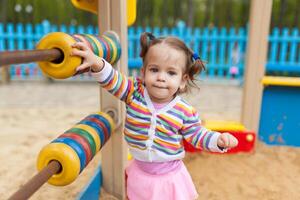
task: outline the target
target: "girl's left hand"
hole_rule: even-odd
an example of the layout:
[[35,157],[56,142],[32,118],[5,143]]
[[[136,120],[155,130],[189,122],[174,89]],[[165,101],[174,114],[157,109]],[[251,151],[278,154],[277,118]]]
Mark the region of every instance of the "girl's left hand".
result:
[[217,145],[222,148],[228,149],[236,147],[238,144],[238,140],[232,135],[228,133],[221,133],[221,134],[218,139],[217,141]]

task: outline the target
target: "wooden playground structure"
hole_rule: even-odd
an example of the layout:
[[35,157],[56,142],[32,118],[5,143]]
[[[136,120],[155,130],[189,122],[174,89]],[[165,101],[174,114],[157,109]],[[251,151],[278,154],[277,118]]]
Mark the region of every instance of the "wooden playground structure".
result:
[[[300,146],[300,137],[291,135],[291,131],[296,130],[300,123],[296,116],[297,111],[296,104],[300,98],[299,93],[300,79],[291,77],[265,77],[265,69],[268,46],[268,38],[272,7],[272,0],[251,0],[251,5],[249,22],[249,28],[245,79],[243,93],[243,106],[241,116],[241,121],[234,124],[233,126],[227,125],[218,128],[211,126],[214,130],[233,132],[240,139],[240,147],[234,152],[243,151],[253,151],[255,139],[259,138],[268,144]],[[101,186],[108,192],[119,199],[125,199],[126,195],[125,186],[125,178],[124,171],[128,161],[128,150],[122,135],[123,121],[125,114],[125,107],[117,98],[112,98],[108,92],[100,87],[100,106],[99,110],[110,115],[116,125],[114,131],[110,134],[110,138],[102,149],[102,158],[101,169],[103,180],[103,184],[98,186],[99,190],[93,192],[99,193]],[[118,0],[107,0],[81,1],[71,0],[76,7],[98,14],[98,19],[99,35],[104,35],[106,31],[111,30],[118,34],[122,56],[113,66],[126,75],[128,59],[126,48],[127,50],[127,26],[131,24],[135,21],[136,11],[136,0],[130,0],[126,1]],[[274,107],[281,107],[283,108],[271,117],[270,113]],[[87,193],[89,186],[81,195],[80,199],[90,199]],[[59,53],[52,51],[52,57],[47,56],[49,61],[53,61]],[[59,164],[51,174],[53,175],[59,171]],[[40,183],[40,186],[52,176],[49,176]],[[273,98],[283,98],[275,102]],[[99,182],[92,182],[92,184],[99,184]],[[4,58],[0,58],[1,64]],[[251,146],[246,146],[248,142]]]

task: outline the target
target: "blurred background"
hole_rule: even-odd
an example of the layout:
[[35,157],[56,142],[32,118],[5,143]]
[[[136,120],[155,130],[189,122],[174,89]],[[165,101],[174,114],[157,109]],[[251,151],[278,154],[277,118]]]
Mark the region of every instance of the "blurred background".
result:
[[[186,96],[188,101],[198,110],[203,120],[239,121],[242,107],[243,86],[248,35],[250,0],[137,0],[137,17],[135,23],[128,27],[128,65],[130,74],[138,74],[142,63],[139,57],[139,37],[142,32],[150,31],[157,35],[172,35],[180,38],[206,62],[207,70],[201,74],[200,80],[201,90]],[[59,81],[45,78],[36,63],[27,63],[0,67],[0,163],[6,163],[0,166],[0,199],[5,199],[36,173],[35,163],[37,155],[41,148],[88,114],[99,110],[99,87],[87,73]],[[300,149],[289,147],[270,147],[257,140],[254,153],[220,156],[205,154],[191,154],[184,159],[202,199],[216,200],[221,199],[300,199],[298,187],[300,183]],[[0,52],[33,49],[41,38],[49,33],[58,31],[67,33],[98,34],[97,16],[74,7],[70,0],[0,0]],[[300,41],[299,37],[300,19],[300,0],[273,0],[266,66],[266,75],[300,76]],[[85,186],[101,159],[99,154],[78,179],[71,185],[61,188],[44,185],[31,199],[75,199]],[[295,111],[299,108],[298,104],[290,109]],[[292,118],[298,120],[299,112]],[[278,111],[280,106],[274,106],[274,110]],[[293,129],[292,136],[296,135]]]
[[[246,26],[248,21],[250,0],[188,0],[184,1],[180,0],[137,0],[137,18],[134,26],[169,27],[175,26],[179,20],[185,21],[188,27],[205,27],[209,26],[226,27],[237,27]],[[95,15],[89,13],[75,8],[69,1],[59,0],[0,0],[0,23],[28,23],[35,24],[43,22],[43,20],[47,20],[52,24],[79,25],[97,25],[97,19]],[[300,27],[300,0],[273,0],[271,27],[290,27]]]
[[[135,23],[128,27],[128,54],[129,58],[128,65],[130,74],[138,74],[142,63],[139,57],[140,48],[139,39],[140,34],[145,31],[152,32],[156,35],[172,35],[183,39],[207,64],[207,70],[201,74],[202,78],[207,77],[211,78],[232,79],[242,81],[244,77],[245,56],[247,44],[248,27],[250,4],[250,0],[137,0],[137,14]],[[46,34],[58,31],[72,34],[77,33],[98,34],[97,15],[75,8],[69,0],[0,0],[0,51],[13,50],[33,49],[38,41]],[[300,23],[300,0],[273,0],[269,42],[269,48],[266,69],[267,75],[299,76],[299,43],[298,39]],[[10,80],[38,80],[43,79],[43,75],[35,63],[12,65],[7,71]],[[70,79],[90,80],[89,75],[82,75]]]

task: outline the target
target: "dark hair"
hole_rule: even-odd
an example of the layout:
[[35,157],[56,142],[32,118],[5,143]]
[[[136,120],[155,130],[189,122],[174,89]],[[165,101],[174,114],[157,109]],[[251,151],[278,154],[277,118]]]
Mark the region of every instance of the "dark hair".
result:
[[192,86],[197,87],[197,86],[194,81],[195,80],[195,76],[201,73],[201,71],[205,69],[205,66],[203,62],[198,55],[194,53],[191,49],[187,47],[185,43],[181,40],[175,37],[170,36],[166,37],[160,37],[156,38],[153,34],[148,32],[144,32],[141,36],[140,39],[141,49],[140,56],[142,59],[144,64],[147,53],[151,46],[153,46],[157,44],[164,43],[174,48],[183,52],[186,56],[186,62],[185,70],[183,74],[187,74],[188,76],[188,80],[186,88],[182,91],[179,92],[182,93],[188,91]]

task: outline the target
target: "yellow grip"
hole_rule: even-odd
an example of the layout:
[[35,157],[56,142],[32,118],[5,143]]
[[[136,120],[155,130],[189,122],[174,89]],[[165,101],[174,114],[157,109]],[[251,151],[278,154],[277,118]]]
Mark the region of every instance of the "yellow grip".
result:
[[[98,14],[98,0],[71,0],[72,4],[77,8],[94,13],[94,14]],[[129,26],[133,24],[135,22],[136,18],[136,0],[127,0],[127,25]]]

